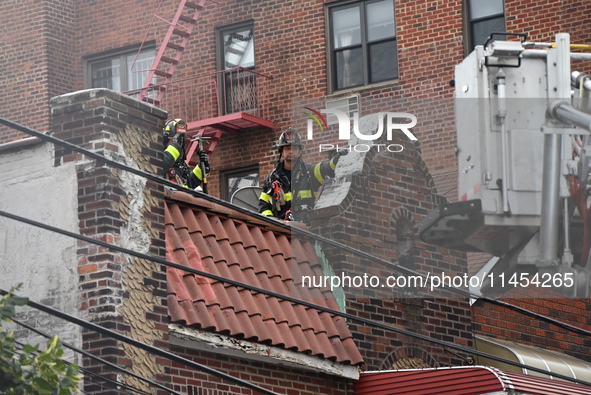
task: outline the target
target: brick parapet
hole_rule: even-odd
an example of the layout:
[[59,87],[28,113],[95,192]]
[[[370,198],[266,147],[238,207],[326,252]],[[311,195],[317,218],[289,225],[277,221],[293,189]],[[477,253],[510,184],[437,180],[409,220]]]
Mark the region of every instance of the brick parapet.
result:
[[[76,164],[79,224],[80,234],[111,244],[160,257],[165,257],[164,235],[163,187],[155,182],[110,166],[103,161],[86,156],[70,148],[56,145],[54,165],[59,166],[72,162]],[[167,348],[167,319],[164,268],[159,264],[111,250],[106,247],[80,241],[78,245],[79,307],[85,319],[145,342]],[[154,174],[162,174],[161,161],[162,144],[159,140],[166,113],[156,108],[107,89],[94,89],[57,97],[51,100],[53,120],[52,133],[54,137],[126,165]],[[155,377],[161,369],[153,358],[134,348],[104,336],[86,332],[83,336],[83,349],[146,377]],[[87,366],[113,379],[117,379],[117,371],[87,358]],[[99,387],[88,384],[86,391],[90,393],[102,393]],[[138,389],[146,385],[128,378]]]

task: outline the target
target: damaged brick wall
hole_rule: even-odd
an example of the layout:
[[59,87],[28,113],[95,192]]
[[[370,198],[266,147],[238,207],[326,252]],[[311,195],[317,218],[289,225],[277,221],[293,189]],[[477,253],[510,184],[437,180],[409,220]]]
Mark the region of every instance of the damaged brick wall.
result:
[[[82,316],[90,321],[152,345],[167,348],[167,321],[165,272],[160,265],[90,244],[78,242],[79,299]],[[139,252],[164,257],[163,188],[154,182],[69,150],[57,147],[55,154],[55,166],[74,161],[77,165],[80,234]],[[166,115],[163,111],[109,90],[96,89],[54,98],[51,103],[52,108],[54,136],[73,143],[111,159],[153,174],[161,174],[160,162],[162,148],[160,138],[162,125]],[[154,379],[164,371],[152,355],[127,345],[86,330],[83,335],[83,348],[142,376]],[[97,372],[117,380],[117,371],[85,358],[85,367],[95,368]],[[126,383],[148,391],[145,383],[125,377]],[[86,393],[104,393],[99,385],[86,384]]]

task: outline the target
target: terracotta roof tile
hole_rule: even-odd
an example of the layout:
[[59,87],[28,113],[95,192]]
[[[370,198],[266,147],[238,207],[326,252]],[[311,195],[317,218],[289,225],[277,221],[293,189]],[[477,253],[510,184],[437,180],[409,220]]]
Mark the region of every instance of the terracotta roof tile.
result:
[[250,229],[251,227],[243,223],[236,224],[236,226],[240,239],[236,241],[242,244],[245,248],[252,247],[256,248],[256,244],[251,236]]
[[231,245],[238,243],[244,244],[240,237],[240,233],[236,226],[236,224],[234,220],[228,219],[226,219],[222,221],[223,226],[227,235],[228,235],[228,240]]
[[[330,289],[302,288],[301,275],[323,275],[321,265],[309,240],[292,238],[283,229],[249,219],[237,212],[177,192],[168,196],[165,209],[167,259],[171,261],[244,283],[305,300],[334,309],[339,308]],[[342,317],[332,315],[286,301],[169,267],[167,274],[167,297],[171,321],[201,329],[284,348],[347,364],[358,365],[362,363],[362,358]]]

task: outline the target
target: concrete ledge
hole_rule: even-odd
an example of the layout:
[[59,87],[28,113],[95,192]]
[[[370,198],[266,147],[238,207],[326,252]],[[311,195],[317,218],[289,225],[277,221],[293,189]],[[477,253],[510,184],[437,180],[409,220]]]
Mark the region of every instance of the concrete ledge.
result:
[[316,372],[321,372],[331,375],[356,380],[360,377],[358,367],[346,365],[293,351],[287,350],[281,348],[238,339],[219,334],[186,327],[178,324],[169,324],[170,344],[197,350],[239,358],[274,364],[278,364],[299,369]]

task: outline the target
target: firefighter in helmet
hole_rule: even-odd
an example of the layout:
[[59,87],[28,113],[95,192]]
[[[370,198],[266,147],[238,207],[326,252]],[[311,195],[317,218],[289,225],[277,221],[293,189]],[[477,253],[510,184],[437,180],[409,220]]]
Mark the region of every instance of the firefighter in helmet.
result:
[[264,180],[263,189],[259,198],[258,211],[262,214],[276,217],[283,220],[294,220],[308,223],[308,211],[314,207],[314,202],[318,195],[318,190],[325,182],[327,177],[334,177],[334,171],[340,157],[348,151],[340,151],[330,160],[324,161],[315,165],[305,163],[301,157],[303,148],[302,138],[296,130],[291,128],[286,130],[281,134],[276,146],[279,152],[279,158],[275,167]]
[[[164,142],[164,167],[166,174],[170,181],[179,183],[191,189],[195,189],[201,185],[205,176],[210,173],[210,167],[208,157],[204,150],[199,151],[200,164],[191,171],[186,162],[185,144],[185,140],[187,136],[187,123],[181,119],[173,119],[167,121],[163,130]],[[204,175],[202,168],[206,170]]]

